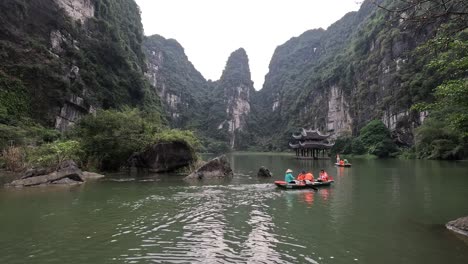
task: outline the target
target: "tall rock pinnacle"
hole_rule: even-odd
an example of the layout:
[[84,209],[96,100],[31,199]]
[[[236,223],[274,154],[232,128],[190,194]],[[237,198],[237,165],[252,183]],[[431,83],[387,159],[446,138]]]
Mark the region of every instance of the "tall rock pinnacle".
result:
[[240,48],[232,53],[229,58],[220,80],[220,86],[224,91],[224,95],[226,106],[227,119],[222,123],[226,123],[229,125],[228,130],[230,137],[230,144],[231,148],[235,148],[236,142],[236,133],[243,130],[246,125],[248,116],[250,112],[250,97],[254,90],[249,67],[248,57],[244,49]]

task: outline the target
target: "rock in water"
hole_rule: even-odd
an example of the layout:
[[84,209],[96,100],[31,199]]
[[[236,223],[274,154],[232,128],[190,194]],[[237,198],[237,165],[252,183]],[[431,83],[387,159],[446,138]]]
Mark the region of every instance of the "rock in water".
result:
[[47,170],[43,168],[36,168],[34,169],[28,169],[23,175],[20,179],[24,179],[38,176],[48,174]]
[[259,170],[257,174],[258,177],[272,177],[272,175],[270,171],[268,171],[270,170],[262,166]]
[[95,180],[100,179],[105,177],[105,175],[103,175],[96,173],[84,171],[83,172],[82,178],[86,181],[91,180]]
[[40,185],[53,184],[68,184],[66,185],[75,184],[79,184],[83,182],[82,171],[78,167],[73,161],[64,161],[60,166],[58,170],[46,175],[34,176],[26,178],[13,181],[7,186],[18,187],[24,187]]
[[208,162],[202,166],[194,172],[187,176],[185,179],[203,179],[233,177],[233,172],[227,159],[225,155],[221,156],[216,158]]
[[191,164],[196,159],[191,148],[188,144],[182,141],[171,142],[159,143],[151,146],[141,153],[136,153],[131,156],[128,162],[129,166],[133,167],[149,169],[152,172],[166,172],[173,171]]
[[446,226],[448,229],[460,234],[467,236],[468,236],[468,216],[466,217],[458,218],[458,219],[451,221],[446,224]]

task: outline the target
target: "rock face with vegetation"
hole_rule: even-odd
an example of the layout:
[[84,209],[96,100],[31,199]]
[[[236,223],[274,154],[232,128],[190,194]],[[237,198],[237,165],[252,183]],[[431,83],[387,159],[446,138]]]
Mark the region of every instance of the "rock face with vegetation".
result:
[[195,180],[219,178],[233,177],[233,172],[227,159],[225,155],[224,155],[211,160],[186,177],[185,180]]
[[[452,9],[441,15],[433,14],[423,15],[428,10],[444,10],[437,1],[424,1],[407,8],[410,12],[395,16],[390,10],[398,10],[415,1],[365,0],[359,11],[349,13],[328,28],[309,30],[277,47],[270,64],[263,88],[256,93],[251,80],[247,53],[242,49],[236,50],[229,58],[219,81],[206,81],[190,62],[178,42],[156,35],[144,38],[139,8],[133,0],[39,0],[33,1],[5,0],[0,2],[0,148],[6,151],[1,157],[14,161],[23,157],[19,147],[40,145],[64,139],[64,135],[50,129],[54,128],[62,132],[76,125],[70,137],[81,146],[87,164],[104,170],[119,168],[131,154],[156,143],[154,136],[171,127],[195,131],[202,143],[201,151],[222,152],[230,150],[286,150],[292,132],[301,127],[310,127],[331,133],[343,147],[340,153],[373,154],[383,157],[392,156],[403,148],[408,157],[436,159],[458,159],[468,156],[468,105],[467,64],[468,44],[467,5],[462,1],[453,1]],[[428,23],[409,23],[404,18],[422,13],[419,19],[436,18]],[[380,144],[363,132],[368,125],[384,139]],[[22,164],[8,161],[14,168]]]
[[164,142],[153,145],[145,149],[143,152],[134,154],[129,160],[129,166],[134,167],[147,169],[152,172],[168,172],[176,170],[180,168],[186,167],[193,163],[197,160],[196,156],[190,145],[183,141],[175,141],[171,142]]
[[[248,58],[245,50],[241,48],[230,55],[225,68],[216,88],[215,94],[219,94],[223,101],[223,107],[222,111],[226,113],[221,122],[215,123],[218,130],[226,130],[229,136],[229,144],[232,149],[236,148],[240,144],[237,136],[241,133],[246,130],[248,117],[251,111],[250,99],[251,95],[255,92],[251,78]],[[213,109],[210,111],[218,111],[218,109]]]
[[[262,90],[255,94],[253,102],[261,108],[258,117],[264,132],[256,133],[258,145],[271,150],[287,148],[287,141],[291,132],[299,127],[311,127],[334,133],[335,137],[358,136],[360,130],[372,120],[381,120],[390,131],[392,140],[402,148],[417,145],[422,146],[414,136],[432,142],[443,141],[448,144],[437,146],[433,144],[423,151],[415,150],[419,157],[446,158],[462,157],[467,154],[466,133],[466,115],[461,116],[445,107],[444,111],[453,117],[458,116],[458,125],[446,123],[447,131],[439,130],[437,138],[428,139],[421,133],[425,127],[436,128],[431,123],[418,129],[428,115],[428,107],[415,107],[422,103],[437,100],[435,90],[450,85],[443,94],[457,93],[460,98],[466,99],[466,52],[467,43],[466,24],[458,34],[448,36],[441,33],[460,30],[459,22],[448,20],[440,20],[420,26],[410,23],[375,5],[380,4],[390,10],[400,8],[406,1],[381,1],[364,1],[359,11],[349,13],[325,30],[310,30],[278,47],[270,63],[270,70],[267,76]],[[434,6],[436,1],[427,1],[423,5]],[[437,119],[438,111],[432,111],[433,119]],[[456,104],[461,109],[466,109],[466,104]],[[457,8],[467,8],[460,5],[457,0]]]
[[124,105],[141,106],[157,111],[159,107],[158,98],[144,75],[146,69],[145,56],[142,49],[143,33],[139,9],[134,1],[120,0],[113,1],[95,0],[42,0],[32,1],[6,0],[0,2],[0,121],[4,124],[16,127],[20,121],[28,119],[48,127],[55,127],[60,130],[65,130],[84,115],[94,112],[96,108],[105,108],[120,107]]
[[182,46],[175,39],[166,39],[158,35],[154,35],[145,38],[143,44],[144,51],[148,59],[148,69],[146,74],[162,101],[166,115],[172,126],[182,128],[199,127],[198,121],[202,120],[205,113],[207,97],[208,88],[208,84],[204,77],[199,73],[188,59]]

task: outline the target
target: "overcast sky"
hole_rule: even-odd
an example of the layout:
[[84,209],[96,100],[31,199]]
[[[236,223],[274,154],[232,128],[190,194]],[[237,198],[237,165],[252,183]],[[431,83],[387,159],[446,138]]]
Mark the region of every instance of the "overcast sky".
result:
[[301,34],[307,30],[321,27],[325,28],[342,17],[348,12],[357,10],[360,5],[358,0],[136,0],[141,9],[145,35],[159,34],[166,38],[176,39],[184,48],[189,59],[206,79],[218,80],[221,74],[230,53],[241,47],[245,49],[249,57],[250,67],[254,85],[257,90],[261,89],[275,48],[293,37]]

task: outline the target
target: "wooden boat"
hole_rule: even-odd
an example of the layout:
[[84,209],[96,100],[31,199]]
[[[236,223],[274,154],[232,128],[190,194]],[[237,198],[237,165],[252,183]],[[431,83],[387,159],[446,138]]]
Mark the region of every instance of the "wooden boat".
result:
[[332,182],[333,184],[334,180],[328,180],[330,181],[322,182],[314,181],[313,183],[309,184],[307,184],[307,185],[315,187],[328,186],[330,186]]
[[281,188],[288,189],[301,189],[309,188],[311,187],[306,184],[302,183],[298,184],[294,184],[288,183],[284,181],[274,181],[275,185]]
[[342,165],[338,163],[335,163],[336,166],[343,167],[351,167],[352,164],[350,163],[344,164]]
[[303,189],[310,188],[315,189],[316,187],[329,186],[330,186],[333,181],[334,183],[334,180],[330,180],[326,182],[319,182],[315,181],[311,183],[305,184],[306,183],[294,184],[288,183],[284,181],[274,181],[275,185],[281,188],[288,189]]

